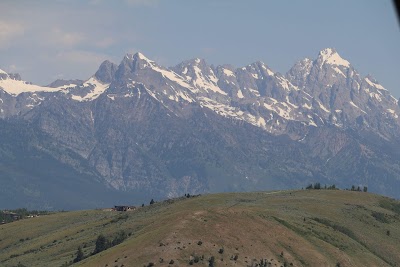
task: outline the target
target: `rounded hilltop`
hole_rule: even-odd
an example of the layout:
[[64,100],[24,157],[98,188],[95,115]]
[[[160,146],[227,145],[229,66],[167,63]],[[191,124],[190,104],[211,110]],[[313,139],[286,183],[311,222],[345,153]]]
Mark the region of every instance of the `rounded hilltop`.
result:
[[[287,191],[212,194],[194,197],[190,196],[148,204],[130,212],[95,210],[59,213],[2,225],[0,232],[2,239],[0,246],[0,261],[7,266],[14,266],[19,262],[33,266],[63,266],[146,266],[261,266],[288,266],[393,266],[400,261],[400,241],[400,202],[389,198],[365,192],[338,190],[293,190]],[[79,253],[81,258],[75,262]]]

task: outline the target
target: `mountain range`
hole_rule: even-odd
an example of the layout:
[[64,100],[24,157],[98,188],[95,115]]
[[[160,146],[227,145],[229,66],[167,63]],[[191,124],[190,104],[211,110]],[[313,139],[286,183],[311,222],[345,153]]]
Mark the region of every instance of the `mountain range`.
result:
[[87,80],[58,80],[46,86],[38,86],[22,80],[20,75],[0,72],[0,208],[24,207],[46,209],[77,209],[99,207],[121,203],[141,203],[149,200],[176,197],[186,193],[193,194],[216,192],[267,190],[305,187],[310,183],[334,184],[339,187],[367,186],[369,191],[399,198],[400,194],[400,102],[371,75],[362,77],[352,65],[332,48],[321,50],[316,59],[304,59],[298,62],[285,74],[279,74],[261,61],[239,68],[228,65],[213,66],[198,58],[182,62],[174,67],[163,67],[140,53],[126,55],[119,65],[105,60],[94,75]]

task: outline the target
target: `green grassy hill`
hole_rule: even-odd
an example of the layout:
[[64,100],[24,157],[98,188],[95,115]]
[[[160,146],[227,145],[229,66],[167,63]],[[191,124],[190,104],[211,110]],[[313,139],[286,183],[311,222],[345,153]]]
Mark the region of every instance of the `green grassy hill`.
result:
[[[260,259],[265,266],[400,266],[400,202],[384,197],[368,193],[332,190],[301,190],[293,191],[216,194],[162,202],[140,208],[135,211],[121,212],[102,210],[93,210],[61,213],[23,220],[0,226],[0,266],[16,266],[20,263],[26,266],[60,266],[73,260],[76,256],[77,249],[80,245],[86,258],[72,266],[153,266],[189,266],[209,266],[209,260],[213,256],[215,266],[258,266]],[[101,234],[111,241],[122,230],[129,236],[121,243],[94,255],[89,256],[94,250],[97,237]]]

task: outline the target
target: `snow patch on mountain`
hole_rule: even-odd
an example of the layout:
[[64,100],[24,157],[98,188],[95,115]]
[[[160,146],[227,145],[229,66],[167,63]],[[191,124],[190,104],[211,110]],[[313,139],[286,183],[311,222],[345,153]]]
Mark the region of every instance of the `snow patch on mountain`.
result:
[[269,103],[264,103],[264,107],[267,109],[276,113],[281,117],[287,119],[292,120],[290,113],[291,109],[286,105],[282,105],[284,103],[279,103],[280,104],[285,108],[280,107],[282,106],[277,105],[278,103],[278,102],[274,99],[270,98],[272,101],[272,103],[268,104]]
[[299,108],[300,107],[290,102],[289,97],[290,96],[286,96],[286,102],[291,106],[296,109],[297,109]]
[[267,68],[263,62],[261,66],[267,73],[267,75],[272,76],[276,75],[275,74],[275,73],[271,71],[268,67]]
[[348,68],[350,65],[350,63],[346,60],[341,57],[340,56],[334,49],[330,48],[326,48],[320,52],[320,56],[322,57],[322,61],[323,65],[325,63],[332,65],[343,66]]
[[139,59],[149,62],[153,63],[155,62],[149,59],[140,52],[138,52],[137,55]]
[[321,102],[317,101],[317,103],[318,103],[320,108],[325,111],[325,112],[330,113],[330,112]]
[[367,112],[366,112],[355,104],[353,103],[355,102],[350,101],[349,103],[354,107],[358,109],[364,113],[367,114]]
[[334,71],[340,74],[345,77],[347,76],[339,69],[339,68],[335,66],[333,69],[336,70]]
[[260,116],[258,117],[253,115],[249,113],[247,113],[245,117],[245,120],[251,124],[256,125],[254,126],[260,127],[265,129],[266,127],[266,123],[264,118]]
[[224,67],[223,72],[226,76],[230,76],[235,77],[235,75],[231,70],[227,69],[225,69]]
[[254,77],[252,78],[259,79],[259,77],[257,73],[252,73],[250,74]]
[[386,89],[381,85],[377,83],[372,82],[367,76],[365,79],[365,80],[369,85],[373,87],[378,89],[387,91],[387,89]]
[[209,98],[205,97],[199,97],[198,100],[200,101],[200,105],[207,108],[212,110],[218,114],[223,116],[226,117],[230,117],[238,119],[244,120],[243,116],[244,112],[237,108],[235,108],[231,106],[223,104]]
[[43,86],[34,85],[24,81],[15,80],[13,79],[8,78],[6,79],[0,79],[0,88],[1,88],[6,92],[11,95],[16,96],[22,93],[29,92],[53,92],[60,91],[60,89],[58,88],[43,87]]
[[[248,89],[251,93],[257,97],[261,96],[260,95],[259,91],[255,89],[251,88],[248,88]],[[246,89],[246,87],[243,88]]]
[[281,86],[285,89],[289,91],[289,90],[293,89],[297,91],[299,90],[299,88],[291,83],[290,82],[290,81],[283,77],[280,76],[276,78],[278,79]]
[[382,102],[382,100],[380,96],[380,94],[372,92],[369,93],[370,97],[375,98],[377,101]]
[[[177,102],[181,101],[179,100],[184,100],[191,103],[196,101],[186,92],[180,91],[182,90],[177,90],[172,86],[169,87],[174,91],[174,95],[168,95],[168,99],[173,100]],[[168,93],[164,90],[163,94],[167,94]]]
[[194,79],[193,78],[192,83],[195,87],[203,89],[207,91],[211,90],[212,91],[223,95],[227,95],[227,93],[223,91],[217,86],[216,81],[218,81],[219,80],[207,79],[205,78],[201,70],[198,66],[193,66],[193,68],[195,72],[196,79]]
[[98,81],[95,77],[92,77],[84,83],[83,84],[84,87],[88,87],[92,89],[84,96],[74,95],[71,96],[72,99],[80,102],[87,101],[91,101],[97,98],[108,89],[110,84],[104,84]]
[[162,69],[156,66],[152,66],[152,69],[162,74],[163,76],[171,81],[176,83],[181,86],[186,88],[195,93],[199,92],[197,91],[199,90],[194,88],[188,83],[187,83],[183,77],[173,71]]
[[239,89],[237,93],[238,98],[242,98],[240,99],[244,98],[244,96],[241,90]]
[[398,116],[395,111],[396,110],[391,109],[387,109],[387,110],[393,117],[397,119],[398,117]]

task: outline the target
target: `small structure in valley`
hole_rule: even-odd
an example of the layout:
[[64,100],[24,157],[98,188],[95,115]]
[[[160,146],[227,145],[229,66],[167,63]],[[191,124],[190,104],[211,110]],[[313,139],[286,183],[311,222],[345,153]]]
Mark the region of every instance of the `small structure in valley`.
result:
[[4,211],[0,211],[2,214],[2,216],[1,216],[3,219],[1,223],[3,224],[6,223],[7,219],[10,221],[14,221],[22,219],[22,216],[14,212],[9,211],[5,210]]

